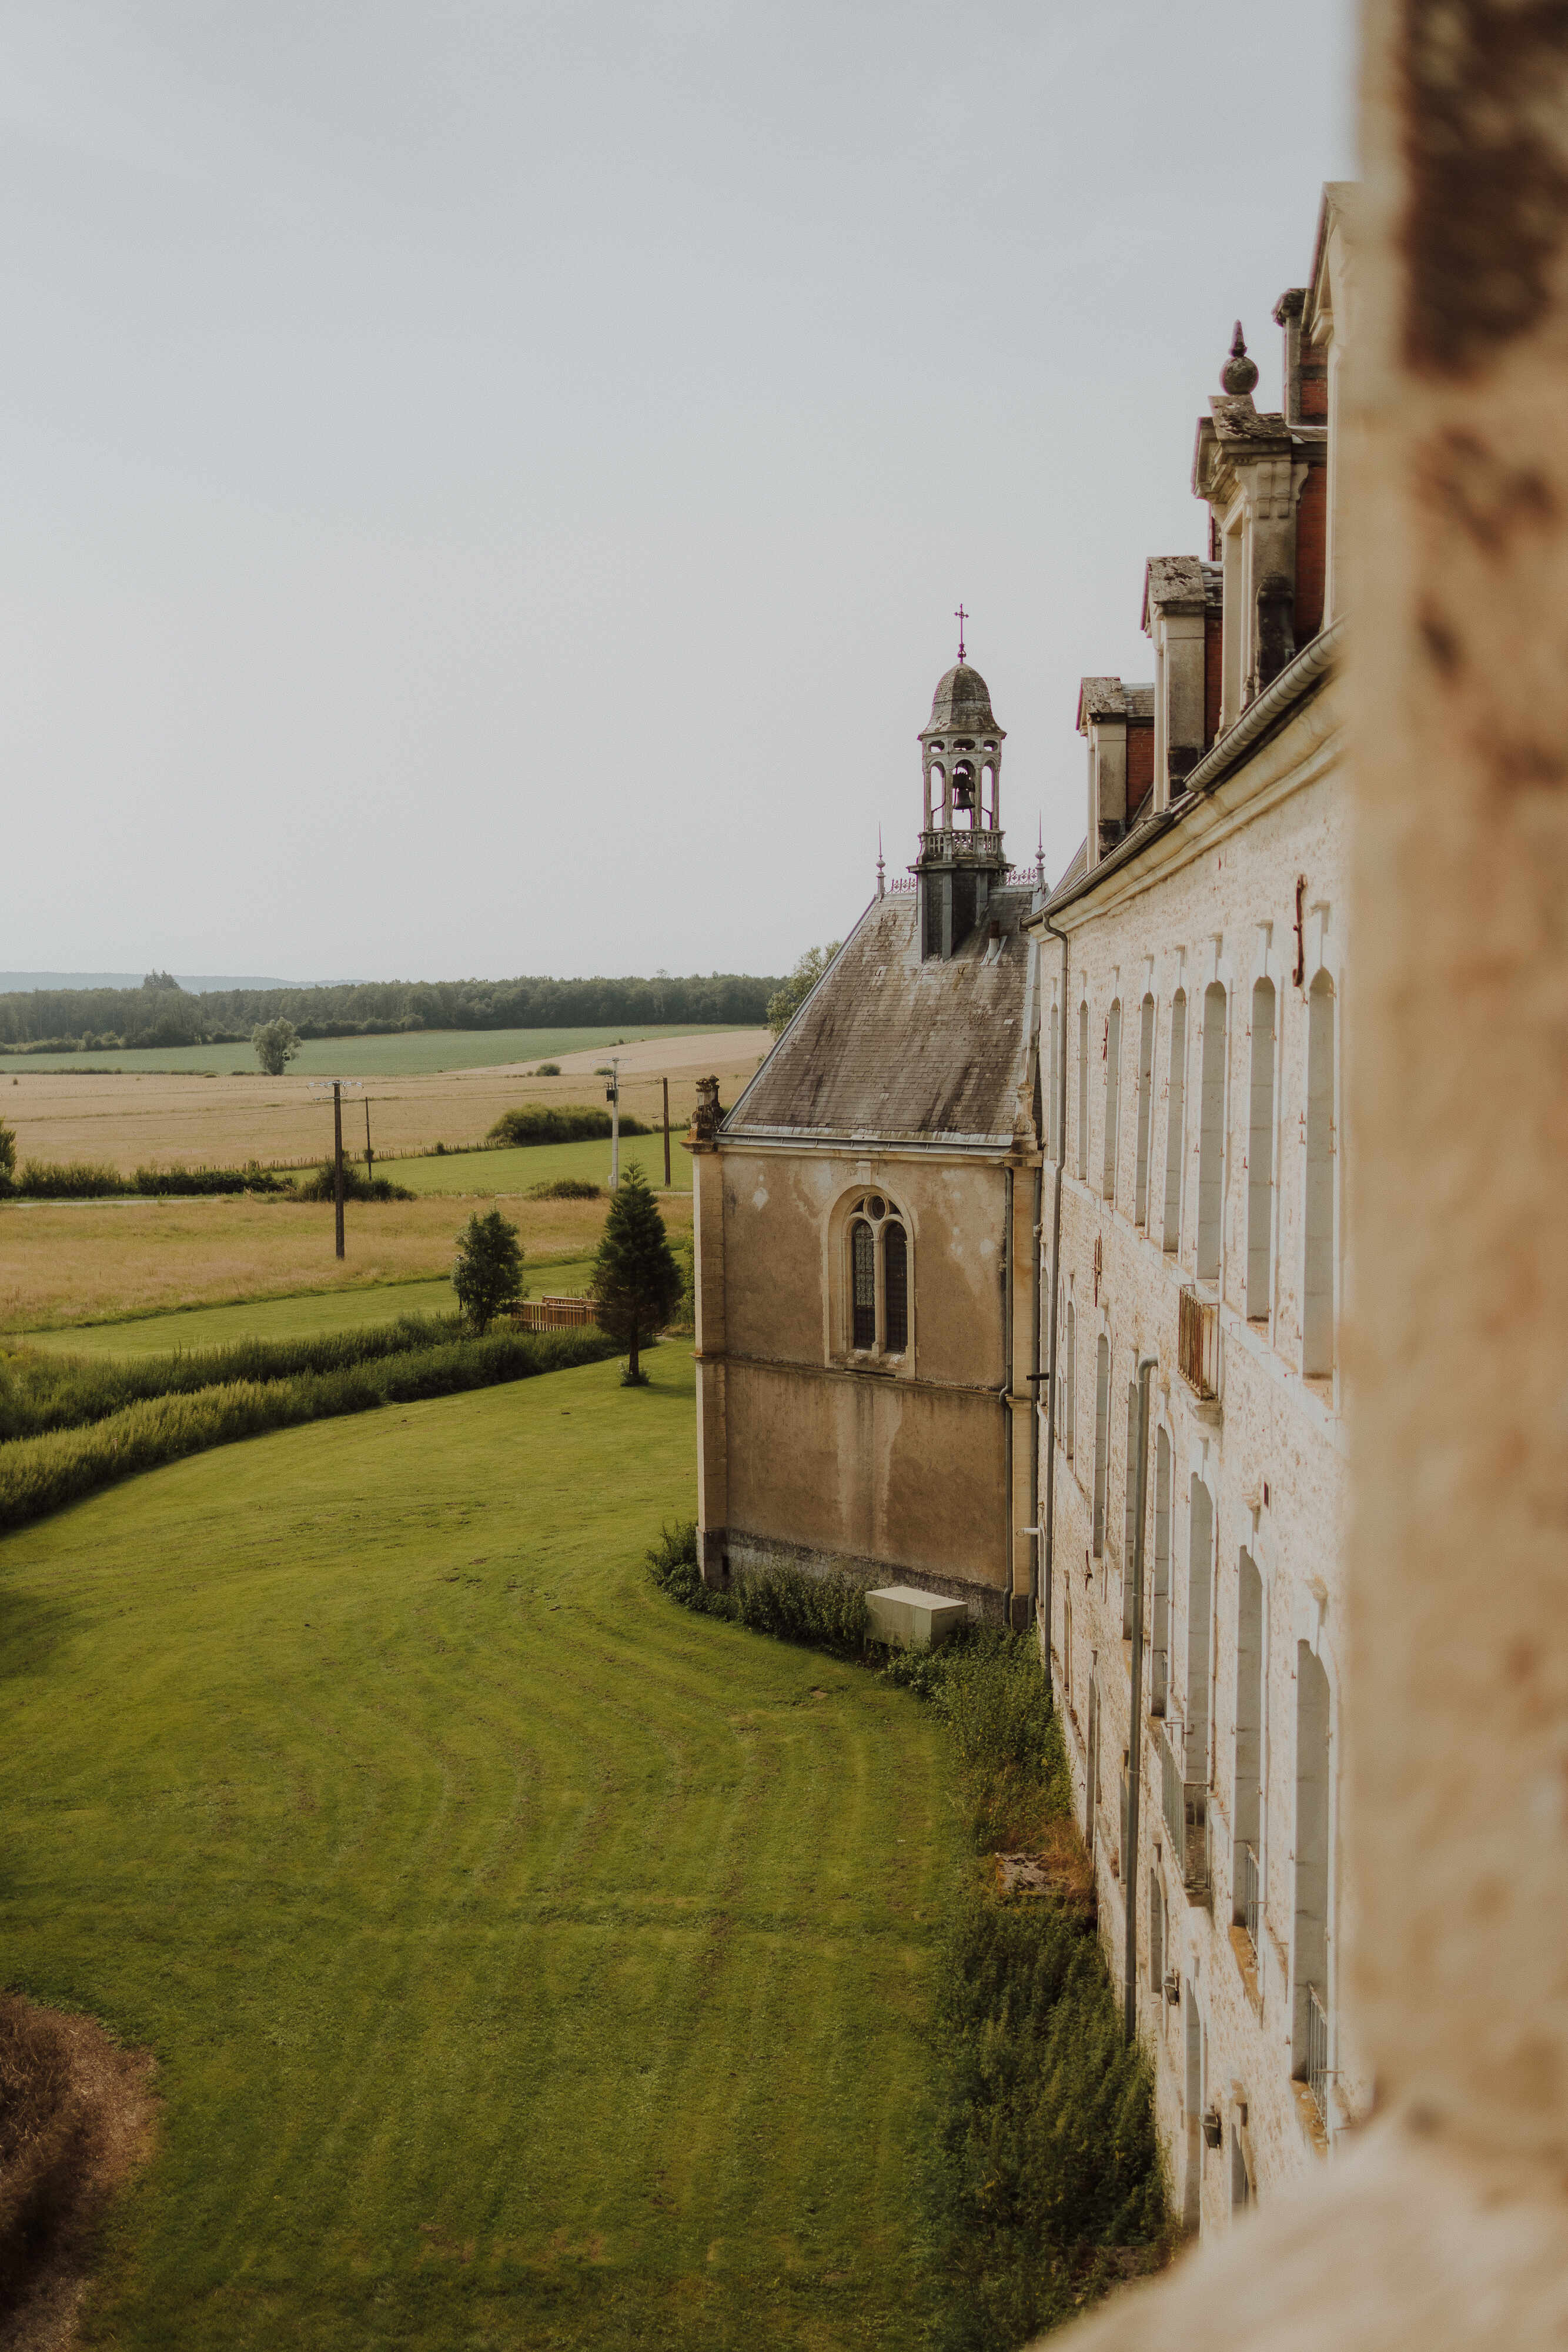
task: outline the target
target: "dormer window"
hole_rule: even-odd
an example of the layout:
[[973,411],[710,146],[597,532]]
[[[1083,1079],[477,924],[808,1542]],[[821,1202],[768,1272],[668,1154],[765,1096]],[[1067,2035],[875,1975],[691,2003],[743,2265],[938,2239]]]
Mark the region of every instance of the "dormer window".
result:
[[853,1355],[881,1358],[902,1358],[909,1346],[909,1245],[906,1227],[897,1209],[878,1192],[867,1192],[851,1202],[848,1222],[848,1265],[849,1344]]

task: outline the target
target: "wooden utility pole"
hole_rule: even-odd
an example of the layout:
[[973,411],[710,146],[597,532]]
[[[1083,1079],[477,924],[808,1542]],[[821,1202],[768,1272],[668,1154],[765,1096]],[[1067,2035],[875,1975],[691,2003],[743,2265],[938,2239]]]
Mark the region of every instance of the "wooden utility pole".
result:
[[619,1094],[619,1057],[612,1057],[612,1084],[606,1090],[606,1098],[612,1108],[611,1191],[618,1191],[620,1164]]
[[[322,1099],[330,1090],[334,1112],[333,1186],[336,1255],[341,1261],[345,1255],[345,1234],[344,1216],[345,1178],[342,1129],[342,1096],[345,1091],[361,1090],[361,1080],[310,1081],[309,1091]],[[367,1158],[369,1153],[367,1112]]]
[[664,1186],[666,1192],[672,1189],[670,1130],[668,1081],[667,1076],[662,1079],[664,1111],[663,1117],[664,1137]]
[[371,1135],[370,1103],[368,1094],[365,1098],[366,1147],[365,1151],[367,1176],[367,1181],[373,1181],[373,1157]]
[[344,1209],[344,1181],[340,1082],[333,1081],[335,1144],[335,1165],[334,1182],[336,1255],[340,1261],[345,1255]]

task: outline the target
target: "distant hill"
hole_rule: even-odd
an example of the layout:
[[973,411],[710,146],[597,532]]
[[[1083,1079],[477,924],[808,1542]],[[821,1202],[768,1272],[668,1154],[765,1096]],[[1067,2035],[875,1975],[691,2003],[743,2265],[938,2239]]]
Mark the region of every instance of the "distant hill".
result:
[[[141,988],[143,973],[5,972],[0,971],[0,993],[38,991],[124,990]],[[292,982],[273,977],[193,975],[173,975],[182,990],[200,993],[246,990],[277,990],[313,983]]]

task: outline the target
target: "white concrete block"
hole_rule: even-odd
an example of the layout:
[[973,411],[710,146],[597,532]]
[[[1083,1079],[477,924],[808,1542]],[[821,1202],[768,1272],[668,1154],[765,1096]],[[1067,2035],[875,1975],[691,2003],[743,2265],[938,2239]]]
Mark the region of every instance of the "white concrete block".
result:
[[866,1594],[872,1638],[894,1646],[936,1647],[948,1640],[967,1619],[967,1611],[964,1601],[903,1585],[875,1590]]

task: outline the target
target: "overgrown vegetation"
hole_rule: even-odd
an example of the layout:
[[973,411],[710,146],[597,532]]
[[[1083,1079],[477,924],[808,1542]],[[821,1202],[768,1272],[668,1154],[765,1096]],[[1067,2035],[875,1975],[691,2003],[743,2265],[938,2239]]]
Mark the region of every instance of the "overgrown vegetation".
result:
[[[505,1332],[399,1349],[378,1358],[369,1354],[322,1370],[307,1370],[265,1381],[242,1379],[185,1390],[172,1385],[84,1425],[59,1428],[0,1446],[0,1529],[21,1527],[72,1501],[152,1466],[267,1431],[486,1387],[600,1360],[615,1351],[614,1343],[592,1326],[546,1333]],[[344,1335],[357,1341],[373,1337],[368,1332]]]
[[[1120,2011],[1096,1931],[1092,1876],[1072,1822],[1071,1783],[1060,1725],[1030,1638],[977,1626],[935,1652],[868,1650],[864,1590],[781,1569],[709,1592],[698,1573],[695,1524],[669,1528],[646,1559],[654,1582],[685,1605],[842,1655],[861,1654],[940,1714],[952,1741],[967,1838],[974,1857],[952,1897],[936,2008],[940,2115],[925,2187],[928,2255],[942,2290],[936,2339],[942,2352],[1009,2352],[1077,2315],[1116,2284],[1156,2267],[1170,2250],[1170,2223],[1147,2058],[1124,2041]],[[1010,1897],[1000,1890],[993,1855],[1020,1850],[1044,1857],[1054,1893]]]
[[[489,1145],[512,1147],[601,1139],[612,1136],[612,1118],[609,1110],[589,1106],[525,1105],[504,1114],[488,1131]],[[652,1131],[645,1122],[624,1111],[619,1123],[622,1135],[642,1135]]]
[[538,1200],[596,1200],[603,1197],[604,1187],[591,1181],[571,1177],[559,1177],[529,1187],[526,1197]]

